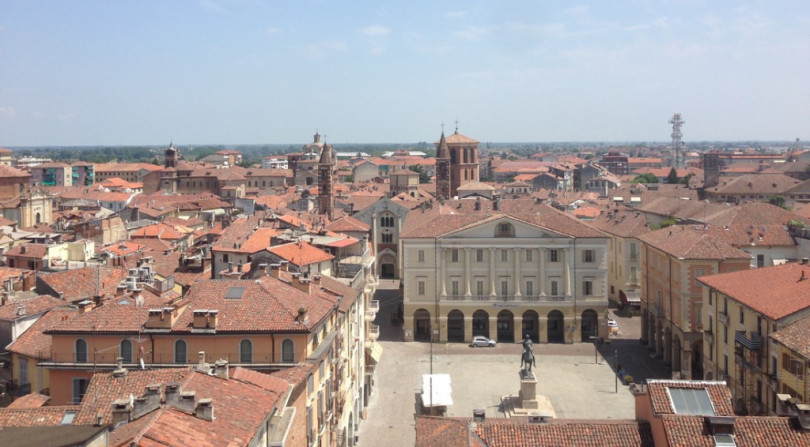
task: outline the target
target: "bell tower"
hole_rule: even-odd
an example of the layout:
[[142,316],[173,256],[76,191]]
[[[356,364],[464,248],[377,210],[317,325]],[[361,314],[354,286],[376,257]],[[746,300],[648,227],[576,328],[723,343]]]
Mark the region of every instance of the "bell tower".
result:
[[177,168],[177,162],[179,155],[179,151],[173,147],[173,142],[170,142],[170,145],[165,149],[164,154],[164,168]]
[[333,174],[336,163],[336,156],[332,152],[332,147],[324,142],[318,165],[318,200],[319,214],[325,214],[331,222],[332,216],[334,200],[333,188],[334,184],[333,178]]
[[436,194],[438,198],[446,199],[450,199],[450,155],[443,130],[440,139],[437,145],[436,166]]

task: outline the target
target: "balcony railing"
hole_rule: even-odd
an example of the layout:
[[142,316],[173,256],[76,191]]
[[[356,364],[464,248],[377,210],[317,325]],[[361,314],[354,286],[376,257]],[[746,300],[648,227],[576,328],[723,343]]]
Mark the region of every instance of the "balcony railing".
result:
[[753,362],[746,358],[743,351],[739,349],[735,351],[735,357],[736,361],[740,364],[746,369],[753,372],[761,372],[761,367],[757,364]]
[[728,313],[724,312],[719,312],[718,315],[718,321],[723,324],[726,325],[730,324],[729,323],[729,318]]
[[747,337],[745,331],[735,331],[735,342],[747,349],[755,351],[759,351],[762,346],[762,336],[755,332],[750,332],[751,338]]
[[704,340],[709,343],[713,343],[714,341],[714,333],[708,330],[704,330],[703,332]]
[[369,339],[374,340],[378,338],[380,334],[380,330],[378,325],[372,324],[370,326],[367,334]]
[[366,308],[365,312],[365,316],[367,321],[373,321],[379,311],[379,301],[377,300],[372,300],[368,308]]

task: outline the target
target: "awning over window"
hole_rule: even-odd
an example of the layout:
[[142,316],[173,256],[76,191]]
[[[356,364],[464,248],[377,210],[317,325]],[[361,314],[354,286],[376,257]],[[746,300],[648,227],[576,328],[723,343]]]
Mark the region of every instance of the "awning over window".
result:
[[381,357],[383,349],[379,343],[375,343],[371,346],[366,348],[366,352],[368,356],[373,362],[374,364],[378,363]]
[[623,303],[636,304],[640,305],[641,301],[640,294],[638,290],[630,290],[626,291],[620,291],[620,297]]

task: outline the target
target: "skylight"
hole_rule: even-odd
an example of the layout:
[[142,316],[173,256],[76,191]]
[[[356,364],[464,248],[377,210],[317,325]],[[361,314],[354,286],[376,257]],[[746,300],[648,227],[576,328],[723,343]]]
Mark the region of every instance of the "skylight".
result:
[[705,388],[696,389],[667,387],[670,398],[676,414],[698,415],[705,416],[714,416],[716,415],[710,398]]
[[224,298],[227,299],[241,299],[243,294],[246,289],[245,287],[230,287],[226,293]]

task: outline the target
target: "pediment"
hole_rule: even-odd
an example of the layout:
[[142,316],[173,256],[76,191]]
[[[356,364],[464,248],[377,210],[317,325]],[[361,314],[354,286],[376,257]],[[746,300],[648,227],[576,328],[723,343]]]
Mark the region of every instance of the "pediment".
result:
[[512,238],[519,239],[541,239],[570,238],[570,236],[555,232],[547,228],[508,217],[505,216],[500,218],[491,220],[485,220],[479,223],[458,230],[444,236],[443,238],[498,239],[508,239]]

